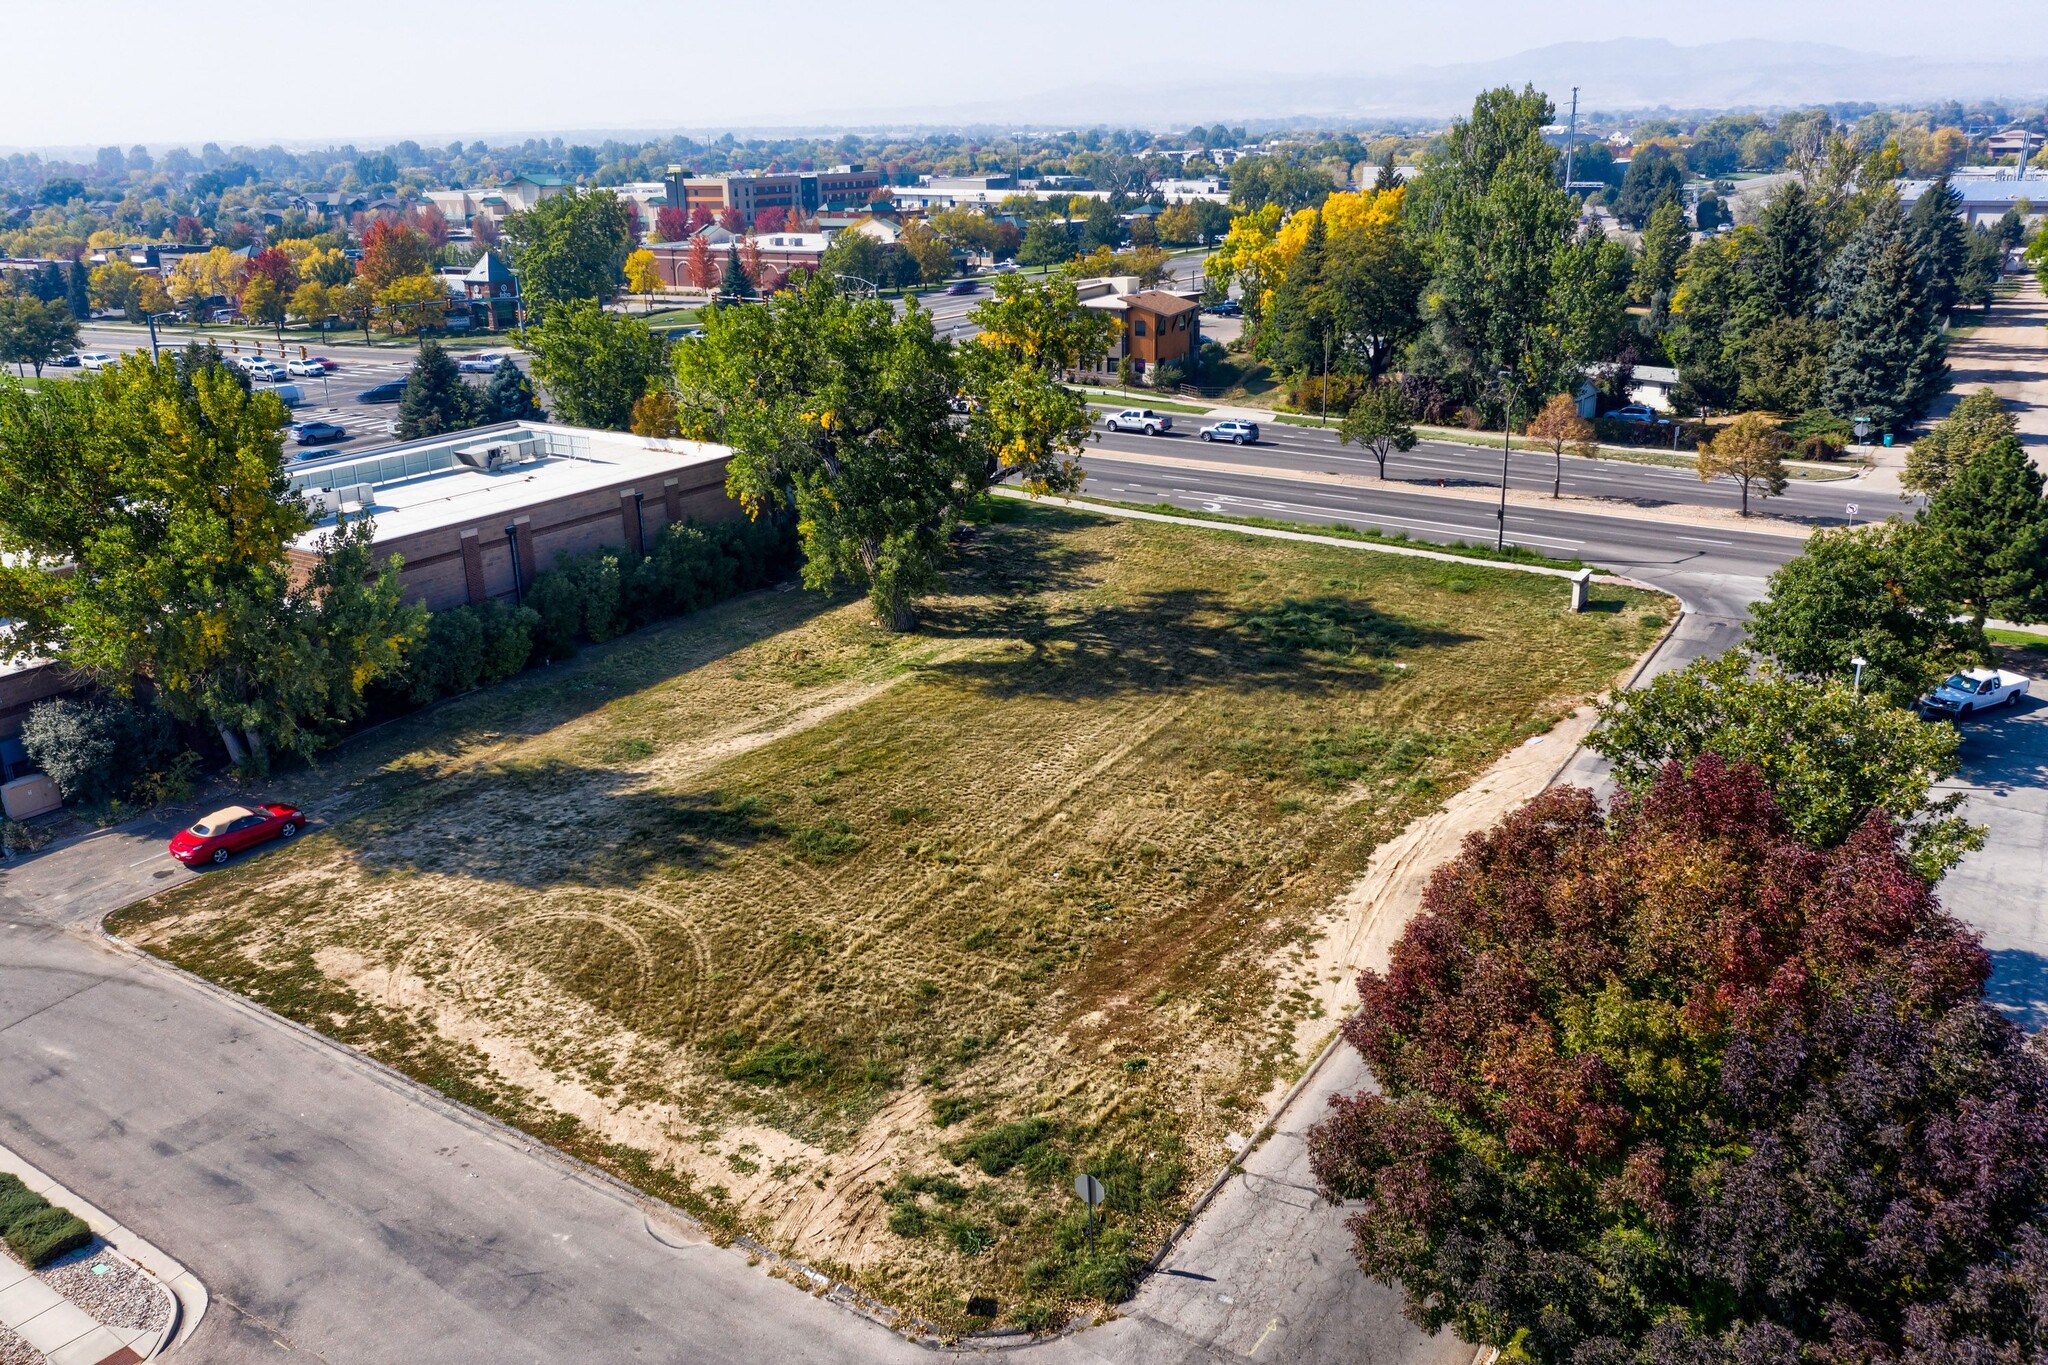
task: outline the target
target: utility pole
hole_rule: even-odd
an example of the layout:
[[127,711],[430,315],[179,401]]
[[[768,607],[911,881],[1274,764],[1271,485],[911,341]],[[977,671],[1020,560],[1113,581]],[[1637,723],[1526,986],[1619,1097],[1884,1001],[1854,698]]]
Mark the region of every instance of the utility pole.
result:
[[1568,129],[1564,187],[1569,195],[1573,180],[1574,158],[1576,135],[1576,114],[1579,90],[1575,85],[1572,89],[1571,108]]

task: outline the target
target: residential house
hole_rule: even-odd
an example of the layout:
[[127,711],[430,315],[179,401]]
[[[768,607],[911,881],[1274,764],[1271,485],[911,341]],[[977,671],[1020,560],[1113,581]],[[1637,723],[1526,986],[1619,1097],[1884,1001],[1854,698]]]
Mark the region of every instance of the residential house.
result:
[[1078,281],[1075,286],[1082,306],[1113,314],[1121,324],[1111,350],[1083,367],[1084,373],[1117,374],[1127,359],[1134,378],[1146,381],[1158,364],[1171,362],[1189,370],[1201,345],[1199,300],[1191,295],[1139,289],[1135,277],[1123,276]]

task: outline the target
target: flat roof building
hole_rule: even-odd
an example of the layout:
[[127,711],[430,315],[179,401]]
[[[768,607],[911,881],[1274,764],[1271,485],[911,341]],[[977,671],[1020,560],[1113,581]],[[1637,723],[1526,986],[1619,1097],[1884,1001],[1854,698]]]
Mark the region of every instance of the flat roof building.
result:
[[497,598],[520,601],[537,576],[563,556],[616,547],[631,561],[645,554],[663,526],[729,520],[743,514],[724,486],[730,448],[699,442],[650,438],[543,423],[511,423],[303,462],[289,470],[292,489],[307,496],[325,515],[289,550],[295,565],[310,571],[322,536],[341,520],[372,516],[377,556],[401,555],[406,598],[435,610]]
[[[2009,175],[2005,178],[1970,177],[1951,180],[1951,186],[1960,197],[1956,212],[1968,224],[1990,223],[2000,219],[2009,209],[2018,208],[2023,221],[2030,228],[2041,223],[2044,212],[2048,212],[2048,177],[2020,179]],[[1902,203],[1909,210],[1934,182],[1929,180],[1904,180],[1897,183]]]

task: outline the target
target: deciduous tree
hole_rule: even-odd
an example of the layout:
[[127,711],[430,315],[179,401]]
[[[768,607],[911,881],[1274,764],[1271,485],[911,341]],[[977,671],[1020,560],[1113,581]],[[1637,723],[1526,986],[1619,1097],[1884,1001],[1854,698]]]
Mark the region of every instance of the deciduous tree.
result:
[[573,425],[620,431],[629,429],[634,404],[665,371],[667,347],[641,320],[608,312],[593,301],[561,306],[520,334],[520,344],[531,354],[533,375],[545,388],[555,419]]
[[414,229],[393,220],[379,218],[372,223],[363,236],[363,253],[355,272],[372,290],[380,292],[399,280],[427,273],[431,267],[433,249],[425,237]]
[[1580,416],[1575,398],[1570,393],[1559,393],[1551,396],[1525,428],[1525,436],[1551,446],[1554,458],[1553,498],[1561,498],[1562,453],[1568,444],[1578,454],[1589,457],[1597,453],[1592,423]]
[[1948,416],[1909,447],[1901,483],[1908,488],[1931,496],[1944,488],[1965,465],[2000,440],[2017,434],[2017,423],[2000,398],[1988,387],[1982,387],[1962,398]]
[[1389,381],[1379,381],[1369,385],[1347,412],[1339,428],[1340,444],[1359,444],[1375,456],[1380,479],[1385,480],[1387,458],[1395,449],[1404,452],[1413,448],[1418,439],[1412,427],[1409,407],[1399,385]]
[[[648,296],[661,292],[665,284],[656,256],[651,250],[643,247],[635,250],[627,256],[624,266],[628,289],[632,292]],[[652,310],[651,296],[647,309]]]
[[1742,413],[1709,440],[1701,442],[1696,466],[1702,483],[1721,476],[1735,479],[1741,490],[1741,516],[1749,516],[1749,501],[1753,488],[1761,499],[1781,495],[1788,479],[1782,461],[1786,443],[1775,422],[1762,413]]
[[1013,275],[997,279],[991,295],[968,315],[979,331],[961,356],[961,382],[972,400],[967,424],[971,441],[988,453],[988,477],[1014,476],[1033,494],[1071,492],[1079,487],[1082,476],[1077,457],[1093,425],[1084,396],[1059,382],[1069,373],[1106,354],[1114,340],[1115,321],[1109,314],[1083,306],[1072,283],[1059,279],[1032,282]]
[[542,200],[531,209],[508,216],[503,229],[521,277],[522,298],[529,316],[542,319],[551,308],[583,301],[607,302],[616,295],[623,280],[623,264],[634,245],[638,210],[612,192],[601,190],[584,193],[565,193]]
[[63,302],[42,302],[30,295],[0,296],[0,362],[30,366],[39,378],[43,365],[77,348],[79,324]]

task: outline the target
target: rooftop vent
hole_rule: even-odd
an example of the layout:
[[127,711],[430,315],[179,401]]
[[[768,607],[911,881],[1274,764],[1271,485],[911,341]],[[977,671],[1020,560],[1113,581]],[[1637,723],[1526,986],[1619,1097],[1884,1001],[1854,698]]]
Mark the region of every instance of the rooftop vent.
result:
[[463,464],[480,471],[491,472],[532,462],[540,457],[538,442],[529,437],[459,448],[455,452],[456,459]]

